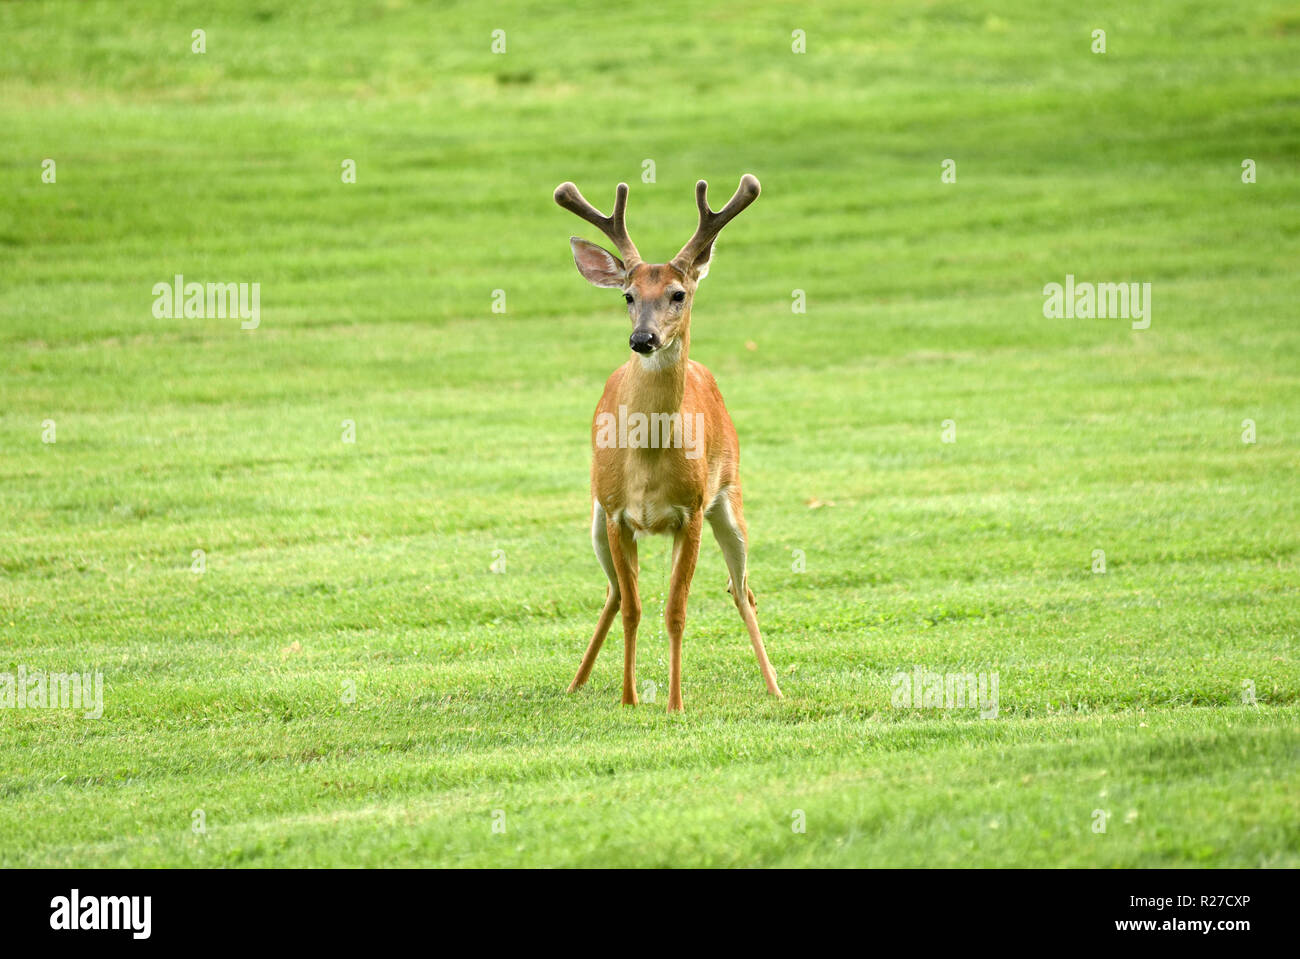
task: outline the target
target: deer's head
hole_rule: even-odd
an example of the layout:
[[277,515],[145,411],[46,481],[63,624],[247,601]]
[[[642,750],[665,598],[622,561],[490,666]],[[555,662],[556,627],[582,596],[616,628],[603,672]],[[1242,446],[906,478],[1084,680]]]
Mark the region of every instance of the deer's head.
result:
[[725,225],[759,197],[760,183],[752,174],[742,176],[738,189],[721,211],[713,212],[707,204],[707,182],[700,179],[695,188],[700,220],[694,235],[674,258],[663,264],[644,263],[628,234],[625,221],[628,184],[618,184],[613,214],[607,217],[593,207],[570,181],[560,185],[554,193],[555,202],[600,229],[614,245],[619,255],[578,237],[571,237],[570,243],[578,270],[592,285],[619,289],[623,292],[632,326],[629,344],[635,352],[647,356],[680,343],[688,331],[692,301],[699,283],[707,274],[714,241]]

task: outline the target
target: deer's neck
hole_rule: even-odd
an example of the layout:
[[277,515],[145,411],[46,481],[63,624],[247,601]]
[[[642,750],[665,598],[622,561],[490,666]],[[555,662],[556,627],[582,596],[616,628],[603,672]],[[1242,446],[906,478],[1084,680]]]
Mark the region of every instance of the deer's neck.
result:
[[681,409],[685,391],[689,344],[689,330],[682,333],[670,346],[663,348],[648,356],[633,354],[625,387],[620,398],[630,411],[649,413],[674,413]]

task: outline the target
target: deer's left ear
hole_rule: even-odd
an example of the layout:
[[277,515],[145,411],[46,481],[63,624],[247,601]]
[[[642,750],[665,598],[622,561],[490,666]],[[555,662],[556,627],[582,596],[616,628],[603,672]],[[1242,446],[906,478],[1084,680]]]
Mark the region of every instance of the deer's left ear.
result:
[[704,278],[708,275],[711,261],[711,247],[704,255],[693,264],[692,269],[696,283],[702,282]]
[[624,284],[626,276],[625,265],[621,260],[598,245],[577,237],[571,237],[570,241],[575,263],[579,271],[589,282],[598,287],[621,288]]

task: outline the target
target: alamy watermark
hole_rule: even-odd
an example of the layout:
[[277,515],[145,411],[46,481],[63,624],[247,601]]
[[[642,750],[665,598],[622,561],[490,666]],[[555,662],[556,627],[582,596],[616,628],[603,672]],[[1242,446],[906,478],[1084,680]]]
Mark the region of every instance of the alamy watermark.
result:
[[83,710],[84,719],[100,719],[103,714],[104,677],[102,672],[66,673],[37,670],[29,672],[24,665],[19,665],[16,673],[0,673],[0,709],[64,709]]
[[1043,287],[1043,316],[1052,319],[1129,319],[1133,329],[1148,329],[1151,323],[1151,283],[1106,283],[1076,282],[1074,274],[1067,274],[1064,284],[1050,282]]
[[891,707],[900,709],[915,708],[978,709],[981,719],[997,718],[999,709],[999,673],[950,672],[942,674],[917,665],[911,672],[897,671],[891,678]]
[[149,939],[151,934],[151,896],[104,896],[82,895],[79,889],[73,888],[68,896],[56,896],[50,900],[51,915],[48,926],[55,931],[100,930],[113,931],[130,931],[135,940]]
[[182,274],[176,274],[171,282],[157,282],[151,290],[155,298],[152,310],[154,317],[160,319],[184,318],[189,319],[209,319],[240,318],[242,330],[256,330],[260,324],[260,283],[186,283]]
[[599,449],[684,449],[686,459],[698,459],[703,455],[704,417],[702,411],[693,414],[628,412],[627,405],[619,405],[617,414],[605,412],[597,414],[595,441]]

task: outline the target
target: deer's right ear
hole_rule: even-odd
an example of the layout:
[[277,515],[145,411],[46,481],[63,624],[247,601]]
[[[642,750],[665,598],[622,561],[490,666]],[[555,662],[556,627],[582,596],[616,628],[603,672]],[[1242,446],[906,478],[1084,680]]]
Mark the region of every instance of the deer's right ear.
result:
[[610,288],[620,288],[624,285],[626,274],[624,263],[618,258],[601,247],[578,237],[571,237],[570,241],[575,263],[582,276],[595,286]]

